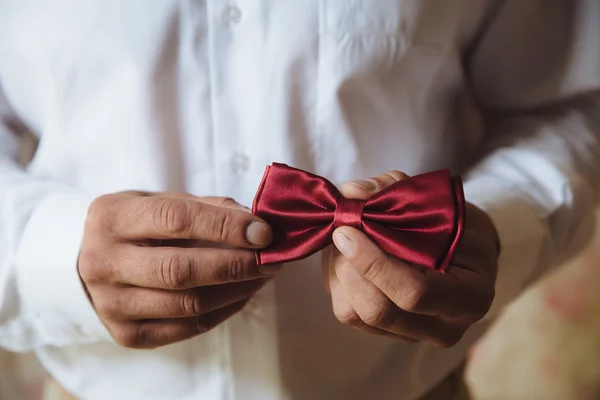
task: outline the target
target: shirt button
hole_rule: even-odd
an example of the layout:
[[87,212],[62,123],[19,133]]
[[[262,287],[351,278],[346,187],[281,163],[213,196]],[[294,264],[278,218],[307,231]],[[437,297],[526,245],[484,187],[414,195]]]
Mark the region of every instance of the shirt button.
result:
[[250,160],[247,156],[243,154],[238,153],[233,155],[231,163],[232,163],[232,168],[235,173],[239,173],[244,172],[248,170],[250,165]]
[[226,22],[234,24],[238,24],[241,20],[242,16],[242,12],[241,11],[238,7],[234,6],[228,6],[225,11],[224,17]]

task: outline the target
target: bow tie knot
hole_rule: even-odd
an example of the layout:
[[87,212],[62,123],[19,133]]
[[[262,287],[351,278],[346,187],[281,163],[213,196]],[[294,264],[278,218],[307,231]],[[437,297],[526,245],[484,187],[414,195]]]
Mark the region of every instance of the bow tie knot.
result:
[[362,229],[362,221],[363,213],[366,202],[365,200],[348,199],[340,196],[337,201],[336,209],[334,215],[334,220],[333,224],[335,229],[342,226],[350,226],[358,229]]
[[463,231],[464,219],[464,197],[460,178],[451,176],[446,170],[424,174],[396,182],[366,200],[345,199],[335,186],[325,178],[281,164],[272,164],[266,171],[253,204],[253,213],[268,222],[273,230],[273,242],[268,248],[255,251],[258,265],[284,263],[305,258],[332,244],[332,231],[341,226],[351,226],[362,231],[388,253],[407,262],[417,264],[444,272],[450,263]]

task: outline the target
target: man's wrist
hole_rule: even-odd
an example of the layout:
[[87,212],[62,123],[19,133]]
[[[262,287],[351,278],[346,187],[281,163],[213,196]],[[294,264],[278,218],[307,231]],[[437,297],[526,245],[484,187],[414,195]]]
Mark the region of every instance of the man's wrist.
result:
[[540,257],[544,252],[543,248],[546,229],[537,214],[535,208],[527,194],[518,186],[504,182],[500,179],[488,174],[471,178],[465,182],[465,193],[467,201],[486,213],[494,225],[499,244],[498,251],[498,273],[496,283],[496,297],[491,310],[484,320],[490,319],[499,313],[502,308],[518,296],[535,273],[540,262]]
[[500,256],[502,246],[498,230],[494,221],[488,213],[481,208],[474,204],[467,202],[467,207],[471,208],[471,212],[467,211],[467,218],[469,218],[469,215],[477,214],[478,222],[478,226],[485,234],[494,244],[496,259]]

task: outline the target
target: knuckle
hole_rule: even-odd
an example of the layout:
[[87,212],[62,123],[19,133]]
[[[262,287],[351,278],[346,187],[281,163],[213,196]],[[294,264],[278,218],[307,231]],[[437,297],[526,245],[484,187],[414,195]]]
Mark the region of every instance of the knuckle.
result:
[[223,276],[219,277],[224,281],[232,281],[232,282],[245,280],[246,274],[246,262],[244,258],[237,254],[229,257],[223,270]]
[[181,301],[181,308],[184,315],[189,317],[201,315],[202,313],[202,302],[200,298],[197,294],[193,293],[187,293],[182,296]]
[[191,208],[186,201],[169,199],[163,199],[158,205],[155,210],[154,217],[154,222],[158,228],[172,236],[179,237],[184,235],[190,231],[192,219],[191,216]]
[[106,318],[114,318],[120,316],[123,310],[121,303],[117,298],[107,298],[107,296],[97,296],[94,301],[95,307],[99,315],[100,315]]
[[87,285],[101,283],[108,281],[111,274],[112,268],[109,260],[104,252],[97,249],[83,246],[78,258],[78,271],[81,278]]
[[372,282],[376,280],[378,275],[386,268],[386,264],[390,262],[389,257],[386,256],[381,258],[377,257],[370,259],[366,264],[363,270],[364,277],[368,280]]
[[362,319],[367,325],[374,327],[379,327],[387,325],[389,321],[391,314],[392,309],[389,305],[385,304],[379,304],[375,303],[370,306],[365,314]]
[[384,174],[387,178],[389,181],[393,183],[407,178],[408,176],[404,173],[400,171],[394,170],[390,170],[392,171],[389,171]]
[[207,216],[207,227],[208,233],[215,241],[224,243],[227,242],[229,237],[230,238],[232,221],[229,212],[217,212],[210,214],[210,217]]
[[383,179],[381,175],[379,176],[374,177],[367,179],[373,182],[376,186],[377,190],[381,190],[385,188],[388,184],[385,179]]
[[188,284],[193,281],[194,277],[193,267],[191,259],[183,254],[177,253],[166,256],[158,265],[157,279],[163,288],[176,290],[184,288]]
[[341,307],[334,310],[334,314],[338,321],[344,325],[351,326],[356,326],[361,325],[362,320],[356,311],[350,307]]
[[79,255],[78,260],[78,270],[80,276],[84,282],[89,283],[96,281],[97,277],[96,268],[94,268],[98,263],[96,253],[88,249],[82,249]]
[[371,179],[376,183],[378,188],[382,189],[387,187],[403,179],[407,178],[407,175],[399,171],[393,170],[394,171],[389,171]]
[[84,228],[84,233],[89,233],[91,232],[105,234],[114,234],[114,222],[123,208],[123,201],[127,198],[125,193],[114,193],[112,194],[105,194],[95,199],[88,208]]
[[113,329],[111,333],[116,343],[123,347],[127,348],[138,349],[143,347],[143,338],[141,334],[141,330],[133,324],[126,324],[128,325],[119,326]]
[[231,207],[238,205],[238,204],[233,198],[229,197],[221,197],[218,205],[222,207],[228,208]]
[[430,290],[428,285],[425,283],[424,279],[422,279],[406,290],[400,295],[400,299],[399,304],[402,309],[408,312],[415,313],[422,309],[428,298]]
[[85,225],[86,229],[93,228],[100,226],[103,226],[107,219],[107,215],[108,211],[111,207],[112,199],[112,195],[103,195],[93,200],[88,209],[87,214]]

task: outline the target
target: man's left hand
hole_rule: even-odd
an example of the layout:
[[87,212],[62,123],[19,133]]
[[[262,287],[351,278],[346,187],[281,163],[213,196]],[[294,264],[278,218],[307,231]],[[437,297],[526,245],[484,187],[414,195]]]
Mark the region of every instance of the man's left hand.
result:
[[[404,262],[389,255],[383,251],[361,231],[350,227],[340,227],[334,233],[333,239],[335,244],[323,252],[323,269],[326,289],[331,293],[334,313],[340,322],[362,331],[389,336],[408,343],[426,341],[437,347],[447,348],[457,343],[469,326],[481,319],[488,311],[494,298],[498,251],[498,237],[494,226],[487,214],[471,204],[467,204],[464,233],[451,265],[445,274],[426,268]],[[374,178],[344,184],[341,189],[342,195],[347,198],[366,200],[379,191],[399,180],[406,178],[406,174],[396,171],[391,171]]]

